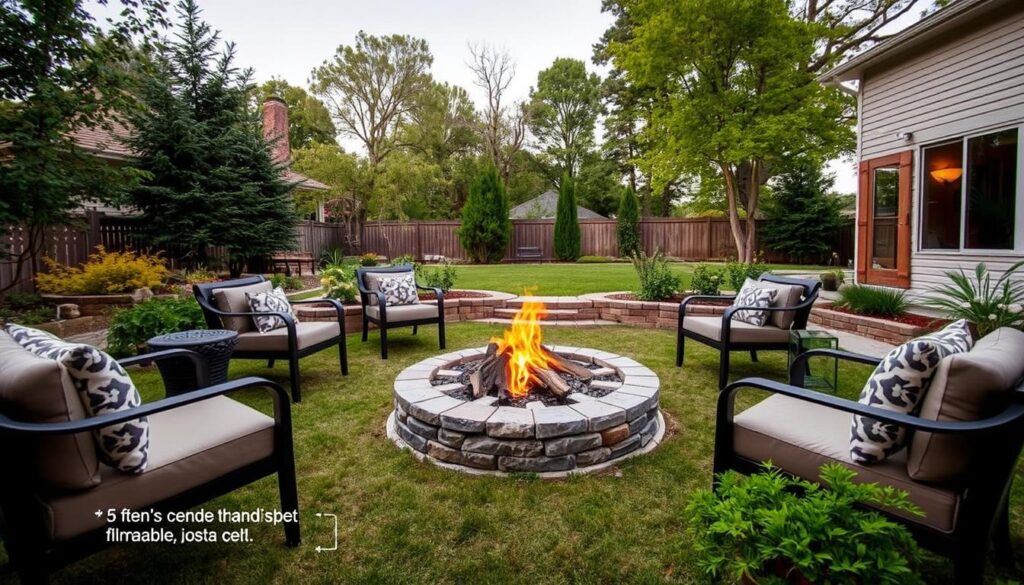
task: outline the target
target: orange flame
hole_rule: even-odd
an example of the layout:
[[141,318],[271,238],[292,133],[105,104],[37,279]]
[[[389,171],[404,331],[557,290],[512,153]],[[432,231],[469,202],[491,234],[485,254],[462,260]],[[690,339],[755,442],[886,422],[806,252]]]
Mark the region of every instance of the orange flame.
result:
[[497,343],[497,354],[506,354],[509,358],[506,373],[509,394],[514,398],[521,398],[527,396],[531,386],[538,381],[530,369],[543,368],[548,367],[549,361],[545,353],[541,350],[542,336],[540,321],[548,313],[543,302],[532,300],[525,300],[520,310],[515,314],[511,327],[505,330],[502,338],[492,337],[491,341]]

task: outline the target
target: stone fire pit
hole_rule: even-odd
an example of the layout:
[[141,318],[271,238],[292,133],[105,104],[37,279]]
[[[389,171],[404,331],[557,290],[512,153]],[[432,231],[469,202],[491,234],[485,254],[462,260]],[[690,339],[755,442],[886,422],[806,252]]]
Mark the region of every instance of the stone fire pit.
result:
[[586,388],[577,388],[559,403],[537,400],[514,405],[500,405],[498,397],[486,396],[473,400],[465,384],[456,380],[485,356],[486,348],[465,350],[423,360],[403,370],[394,382],[394,410],[387,420],[388,437],[401,447],[411,449],[418,457],[447,468],[473,473],[501,475],[510,472],[534,472],[548,478],[600,470],[622,459],[650,451],[658,445],[664,434],[664,420],[659,409],[659,379],[654,372],[632,359],[596,349],[549,346],[550,350],[593,371],[595,377]]

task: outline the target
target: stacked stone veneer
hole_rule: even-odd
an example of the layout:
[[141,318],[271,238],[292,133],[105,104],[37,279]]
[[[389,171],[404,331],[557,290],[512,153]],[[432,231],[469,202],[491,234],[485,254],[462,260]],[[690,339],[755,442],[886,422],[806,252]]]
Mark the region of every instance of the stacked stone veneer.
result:
[[388,422],[388,434],[399,445],[408,447],[436,462],[470,470],[497,472],[563,473],[599,469],[607,463],[656,446],[663,434],[664,422],[659,410],[659,379],[655,373],[632,359],[599,350],[553,346],[552,350],[567,358],[616,370],[622,380],[619,388],[599,399],[574,392],[566,405],[546,406],[536,400],[525,408],[497,405],[494,396],[470,401],[459,400],[445,393],[462,385],[430,385],[438,370],[482,357],[486,348],[455,352],[418,362],[401,372],[394,382],[394,411]]
[[[495,318],[495,310],[507,307],[509,302],[517,298],[516,295],[492,291],[473,291],[487,296],[476,298],[445,299],[445,321],[449,322]],[[295,310],[300,320],[315,321],[331,321],[337,318],[334,308],[320,306],[296,305]],[[345,305],[346,331],[351,332],[361,331],[362,323],[362,305]]]

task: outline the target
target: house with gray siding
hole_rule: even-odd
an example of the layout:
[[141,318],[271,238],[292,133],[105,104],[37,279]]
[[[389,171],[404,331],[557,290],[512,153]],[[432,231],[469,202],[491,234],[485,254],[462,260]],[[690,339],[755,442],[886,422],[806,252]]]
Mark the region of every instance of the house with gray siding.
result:
[[981,261],[999,273],[1024,258],[1024,148],[1020,147],[1024,124],[1024,0],[958,0],[823,75],[820,81],[836,85],[857,96],[859,176],[855,262],[857,282],[906,289],[917,300],[944,279],[944,272],[961,267],[968,271]]

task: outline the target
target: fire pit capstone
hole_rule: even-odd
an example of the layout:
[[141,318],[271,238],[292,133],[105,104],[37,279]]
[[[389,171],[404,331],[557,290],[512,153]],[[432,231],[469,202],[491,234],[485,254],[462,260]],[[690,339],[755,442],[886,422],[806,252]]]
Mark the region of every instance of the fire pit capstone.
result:
[[608,377],[622,382],[602,382],[610,391],[598,397],[575,391],[566,396],[565,403],[552,406],[535,399],[522,406],[499,406],[497,397],[487,396],[472,400],[461,383],[440,384],[453,376],[453,368],[484,358],[486,348],[459,351],[424,360],[404,369],[394,382],[394,409],[387,421],[387,436],[401,447],[410,449],[419,457],[444,467],[470,473],[500,475],[510,472],[534,472],[543,477],[556,477],[599,470],[627,457],[649,452],[658,445],[664,434],[664,420],[659,409],[659,379],[654,372],[633,359],[594,349],[551,346],[551,351],[566,359],[609,373]]

